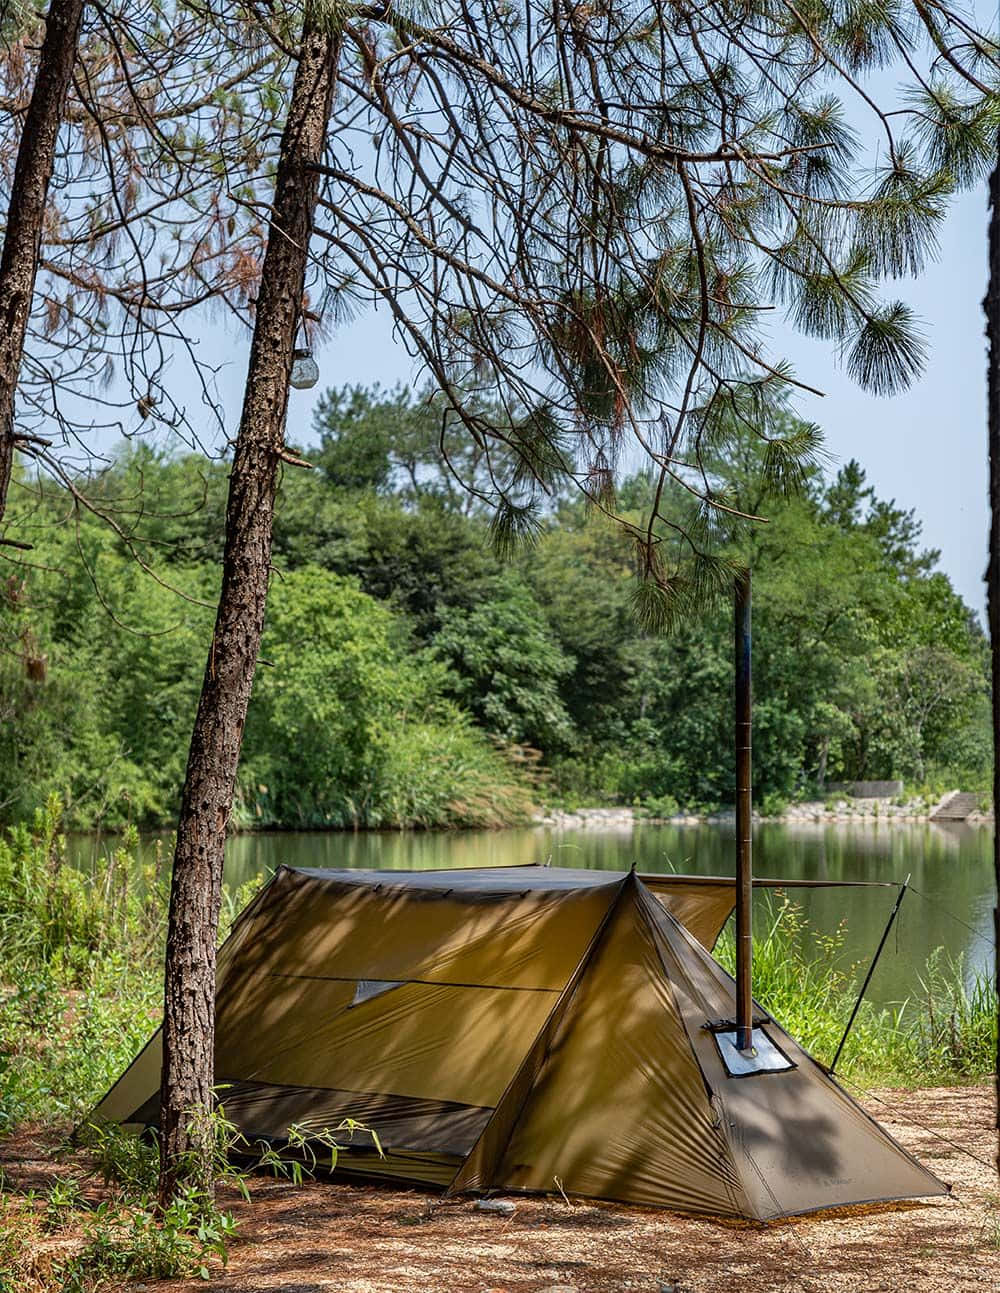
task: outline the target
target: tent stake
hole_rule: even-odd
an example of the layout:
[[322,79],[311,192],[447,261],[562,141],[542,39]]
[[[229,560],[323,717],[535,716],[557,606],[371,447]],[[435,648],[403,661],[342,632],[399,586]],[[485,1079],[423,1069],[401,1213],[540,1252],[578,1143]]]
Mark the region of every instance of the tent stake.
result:
[[734,640],[735,654],[735,710],[737,882],[736,887],[736,973],[737,1049],[744,1052],[752,1049],[752,840],[751,835],[752,725],[751,612],[751,576],[748,568],[737,576],[735,590]]
[[901,887],[891,911],[881,938],[859,993],[851,1014],[832,1061],[827,1071],[832,1076],[840,1056],[863,1000],[900,907],[909,883],[909,874]]

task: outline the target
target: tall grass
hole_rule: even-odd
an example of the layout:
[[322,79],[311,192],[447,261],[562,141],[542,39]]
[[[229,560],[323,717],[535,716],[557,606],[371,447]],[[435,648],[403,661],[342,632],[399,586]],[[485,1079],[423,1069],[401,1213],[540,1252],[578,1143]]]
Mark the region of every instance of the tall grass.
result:
[[[137,1053],[158,1023],[162,994],[162,965],[168,890],[166,870],[158,861],[140,870],[134,855],[137,838],[126,833],[120,845],[88,872],[68,864],[58,797],[53,797],[29,825],[14,826],[0,842],[0,1135],[25,1122],[72,1124],[88,1111]],[[223,935],[259,881],[223,894]]]
[[532,778],[511,754],[489,744],[457,708],[446,723],[409,722],[385,733],[385,755],[370,800],[355,817],[369,826],[430,829],[451,827],[493,829],[526,822],[534,811]]
[[45,965],[58,969],[69,982],[85,978],[92,957],[115,949],[142,950],[155,942],[160,930],[165,899],[164,881],[155,864],[138,873],[133,855],[139,840],[133,827],[122,836],[120,845],[88,874],[67,864],[65,838],[60,832],[62,805],[55,795],[35,815],[32,825],[16,825],[0,843],[0,947],[6,966]]
[[[882,1008],[864,1000],[838,1062],[838,1071],[859,1080],[923,1086],[985,1076],[993,1071],[997,1040],[996,996],[992,979],[983,974],[968,980],[961,960],[948,959],[938,948],[917,978],[917,990],[907,1000]],[[755,998],[819,1061],[830,1064],[845,1029],[863,977],[863,968],[848,961],[845,953],[846,921],[831,934],[811,933],[798,905],[787,899],[771,903],[764,933],[753,942],[753,981]],[[735,967],[735,945],[731,928],[724,930],[715,955],[732,974]]]

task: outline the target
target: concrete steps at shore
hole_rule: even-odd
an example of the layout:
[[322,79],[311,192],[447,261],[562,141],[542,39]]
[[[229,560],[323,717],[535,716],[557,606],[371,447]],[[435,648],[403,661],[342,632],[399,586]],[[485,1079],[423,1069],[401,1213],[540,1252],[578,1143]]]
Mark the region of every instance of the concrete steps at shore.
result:
[[930,815],[932,821],[964,821],[979,808],[980,796],[974,793],[953,791],[943,797],[939,804],[933,809]]

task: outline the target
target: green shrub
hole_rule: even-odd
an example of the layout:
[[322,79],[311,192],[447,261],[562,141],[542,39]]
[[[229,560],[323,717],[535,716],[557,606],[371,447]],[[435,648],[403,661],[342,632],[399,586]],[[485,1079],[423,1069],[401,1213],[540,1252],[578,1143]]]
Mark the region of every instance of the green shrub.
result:
[[624,797],[623,787],[626,783],[626,761],[617,750],[611,749],[589,754],[560,757],[551,761],[551,782],[548,788],[548,800],[555,805],[570,811],[578,807],[611,801],[618,802]]
[[498,828],[527,820],[533,811],[532,791],[524,776],[498,748],[490,745],[457,708],[442,711],[437,721],[402,725],[385,732],[381,772],[365,810],[366,823],[373,826]]
[[502,826],[522,820],[530,812],[530,794],[512,766],[458,706],[442,698],[448,673],[426,653],[408,651],[389,610],[361,591],[354,582],[311,567],[293,572],[273,590],[264,653],[274,668],[262,671],[247,725],[242,781],[243,822],[321,827]]
[[42,1225],[43,1230],[48,1233],[58,1230],[65,1226],[74,1209],[81,1207],[81,1183],[76,1177],[58,1178],[46,1194]]
[[544,610],[523,581],[509,571],[491,587],[490,595],[473,608],[443,608],[434,642],[434,654],[449,665],[445,691],[465,708],[487,732],[505,741],[531,745],[548,751],[568,747],[574,740],[573,727],[560,692],[560,682],[573,671],[574,660],[561,649],[547,621]]
[[85,1221],[85,1246],[59,1268],[63,1293],[90,1293],[112,1278],[153,1279],[196,1277],[208,1279],[213,1258],[226,1263],[228,1247],[237,1227],[231,1214],[217,1211],[203,1195],[190,1188],[181,1191],[160,1215],[149,1201],[131,1206],[114,1201],[103,1203]]
[[159,1165],[159,1147],[150,1140],[124,1131],[115,1123],[97,1123],[89,1120],[77,1129],[76,1137],[78,1144],[87,1151],[94,1165],[94,1170],[105,1186],[113,1186],[126,1197],[141,1198],[152,1195],[156,1189]]
[[642,809],[645,814],[654,818],[663,819],[675,816],[679,811],[678,801],[670,794],[647,797],[642,803]]

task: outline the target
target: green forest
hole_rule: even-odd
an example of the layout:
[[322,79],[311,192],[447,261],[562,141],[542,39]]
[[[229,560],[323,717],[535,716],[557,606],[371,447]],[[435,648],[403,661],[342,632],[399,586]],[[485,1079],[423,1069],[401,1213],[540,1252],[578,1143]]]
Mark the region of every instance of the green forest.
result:
[[[664,633],[643,632],[635,610],[634,555],[623,532],[577,498],[555,497],[536,532],[509,554],[498,554],[489,514],[440,461],[434,403],[407,390],[345,388],[325,394],[303,450],[314,470],[286,467],[278,501],[271,595],[261,660],[247,724],[235,822],[240,827],[498,826],[521,820],[539,803],[638,805],[657,815],[715,809],[731,803],[731,612],[724,600],[689,609]],[[168,825],[173,819],[213,621],[224,530],[227,462],[126,444],[98,471],[76,481],[70,493],[22,470],[11,495],[9,535],[31,550],[6,549],[0,665],[0,814],[6,822],[27,819],[56,792],[73,828]],[[916,516],[875,495],[855,461],[831,475],[812,469],[793,493],[760,494],[761,473],[749,459],[734,506],[767,517],[742,544],[754,572],[756,805],[770,814],[841,779],[903,778],[913,789],[986,788],[990,769],[986,640],[978,622],[924,548]],[[626,514],[648,514],[650,477],[626,474],[618,493]],[[458,473],[474,481],[478,465],[472,448]]]

